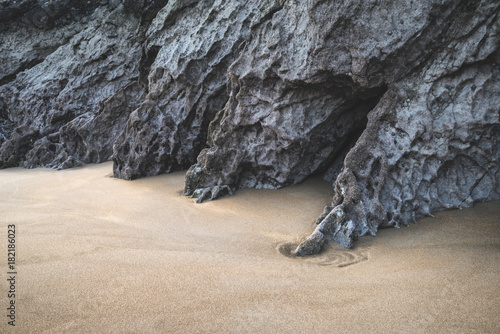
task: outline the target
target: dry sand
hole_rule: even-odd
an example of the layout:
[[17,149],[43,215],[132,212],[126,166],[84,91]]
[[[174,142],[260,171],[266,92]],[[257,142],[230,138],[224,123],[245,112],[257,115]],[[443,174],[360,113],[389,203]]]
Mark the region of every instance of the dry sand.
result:
[[[473,208],[438,213],[435,218],[423,219],[407,228],[381,230],[376,238],[360,238],[354,250],[348,251],[332,244],[325,253],[315,257],[299,259],[286,256],[287,252],[314,229],[313,222],[332,198],[331,186],[317,178],[280,190],[241,190],[234,196],[198,205],[192,199],[182,196],[184,172],[142,179],[130,182],[111,178],[111,163],[64,171],[11,169],[0,171],[1,246],[4,251],[0,259],[2,278],[0,332],[45,333],[500,333],[500,202],[482,203]],[[7,325],[7,228],[7,224],[15,224],[17,241],[16,312],[16,330]]]

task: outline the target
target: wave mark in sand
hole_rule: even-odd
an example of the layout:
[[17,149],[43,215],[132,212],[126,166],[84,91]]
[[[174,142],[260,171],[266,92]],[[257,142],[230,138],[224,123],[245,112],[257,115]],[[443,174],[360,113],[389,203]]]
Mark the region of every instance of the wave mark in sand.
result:
[[354,249],[348,249],[340,248],[340,246],[334,245],[323,250],[320,254],[306,257],[295,257],[294,252],[299,243],[279,243],[276,248],[279,253],[287,257],[323,266],[332,266],[340,268],[345,267],[369,260],[369,254],[367,250],[358,248]]

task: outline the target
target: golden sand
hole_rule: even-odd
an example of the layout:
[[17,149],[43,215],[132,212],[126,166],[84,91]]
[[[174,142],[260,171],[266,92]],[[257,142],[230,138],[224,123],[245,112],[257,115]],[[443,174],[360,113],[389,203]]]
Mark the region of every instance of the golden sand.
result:
[[[33,333],[500,333],[500,201],[478,204],[474,208],[437,213],[435,218],[423,219],[407,228],[381,230],[376,238],[362,237],[351,251],[332,244],[322,255],[301,259],[289,256],[290,250],[313,230],[313,222],[332,198],[331,186],[317,178],[280,190],[239,190],[234,196],[198,205],[192,199],[182,196],[184,172],[130,181],[112,179],[110,162],[66,171],[10,169],[0,171],[0,244],[5,251],[0,256],[0,268],[2,272],[0,332]],[[10,224],[16,225],[16,327],[8,326],[9,289],[7,259],[7,231]]]

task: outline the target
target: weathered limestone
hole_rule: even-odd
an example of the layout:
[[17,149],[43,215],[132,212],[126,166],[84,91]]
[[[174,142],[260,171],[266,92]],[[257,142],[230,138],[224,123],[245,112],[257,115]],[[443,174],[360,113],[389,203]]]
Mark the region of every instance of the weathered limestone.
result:
[[256,27],[267,17],[280,8],[278,1],[238,1],[220,0],[204,1],[172,1],[159,12],[148,31],[145,47],[146,59],[151,63],[147,79],[148,95],[140,108],[133,112],[115,146],[113,159],[115,177],[129,179],[187,168],[194,163],[199,152],[206,146],[208,125],[218,111],[223,108],[228,98],[226,87],[228,67],[236,60],[245,41]]

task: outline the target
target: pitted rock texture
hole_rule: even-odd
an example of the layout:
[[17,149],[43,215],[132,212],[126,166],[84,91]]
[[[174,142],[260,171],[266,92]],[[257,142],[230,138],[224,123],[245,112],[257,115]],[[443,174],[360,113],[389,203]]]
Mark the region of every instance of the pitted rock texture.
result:
[[[100,1],[72,2],[66,1],[3,1],[0,8],[0,16],[7,18],[1,23],[0,49],[0,168],[22,165],[29,167],[43,166],[63,168],[77,166],[85,163],[111,160],[113,144],[132,111],[137,108],[144,95],[138,81],[139,75],[139,61],[146,30],[156,13],[167,1]],[[28,128],[34,133],[28,142],[18,135]]]
[[199,152],[206,146],[208,125],[218,111],[223,108],[228,98],[226,87],[228,66],[236,60],[243,43],[255,27],[280,7],[278,1],[256,1],[204,0],[200,1],[170,1],[168,5],[159,12],[148,31],[144,52],[151,63],[147,79],[148,95],[140,108],[133,112],[114,148],[114,177],[129,179],[187,168],[194,163]]
[[[334,1],[316,0],[305,2],[288,0],[271,19],[257,29],[237,60],[229,69],[229,101],[211,129],[211,146],[200,153],[197,164],[188,170],[185,193],[200,195],[199,201],[212,198],[222,188],[265,187],[276,188],[300,181],[311,174],[328,168],[328,175],[334,180],[335,197],[317,222],[321,225],[340,204],[345,212],[343,220],[329,222],[323,238],[316,232],[302,245],[311,251],[297,252],[301,256],[319,251],[326,240],[334,240],[349,248],[358,236],[376,233],[378,228],[403,225],[431,212],[448,208],[469,206],[474,202],[500,198],[499,146],[500,132],[499,109],[500,102],[499,69],[499,3],[494,1],[393,1]],[[317,247],[311,246],[311,240],[317,242]]]

